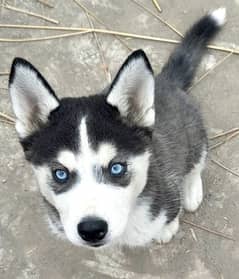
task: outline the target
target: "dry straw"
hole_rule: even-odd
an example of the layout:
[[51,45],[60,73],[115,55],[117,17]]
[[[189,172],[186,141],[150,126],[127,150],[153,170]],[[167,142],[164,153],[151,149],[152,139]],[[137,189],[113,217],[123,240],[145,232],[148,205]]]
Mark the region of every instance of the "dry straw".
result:
[[48,7],[49,8],[54,8],[54,6],[46,1],[47,0],[37,0],[38,2]]
[[[99,53],[103,66],[103,69],[105,73],[107,80],[107,82],[111,82],[112,78],[111,79],[111,74],[109,70],[108,65],[106,63],[105,57],[103,52],[101,44],[96,33],[94,32],[93,31],[93,36],[94,36]],[[89,22],[90,26],[90,27],[94,29],[94,25],[87,10],[82,7],[81,7],[84,11]],[[76,0],[75,2],[77,3]]]
[[0,76],[10,75],[8,74],[10,73],[6,71],[4,72],[0,72]]
[[158,2],[156,1],[158,0],[152,0],[152,1],[156,8],[161,14],[162,10]]
[[[98,17],[90,10],[84,5],[77,0],[74,0],[75,3],[79,6],[86,12],[94,19],[95,19],[95,21],[102,25],[107,29],[109,29],[111,28],[107,25]],[[133,49],[129,47],[127,43],[119,37],[115,35],[114,35],[121,43],[124,47],[125,47],[130,51],[134,50]]]
[[231,53],[230,53],[226,55],[220,60],[211,68],[203,74],[200,78],[196,80],[188,90],[189,91],[199,83],[205,78],[220,65],[228,59],[233,53],[232,51]]
[[52,19],[48,17],[35,13],[25,10],[11,6],[7,4],[4,4],[1,6],[9,10],[24,14],[31,16],[36,17],[41,19],[55,24],[59,24],[59,21],[58,20]]
[[13,124],[15,123],[14,117],[13,119],[11,116],[9,116],[6,114],[2,112],[0,112],[0,118],[4,119],[5,121],[10,122]]
[[193,222],[183,219],[181,221],[186,224],[190,225],[201,230],[206,231],[210,233],[224,238],[230,240],[235,241],[235,239],[231,236],[224,234],[224,233],[213,230],[201,225],[193,223]]
[[[179,44],[180,40],[169,39],[151,36],[146,35],[142,35],[131,33],[117,31],[101,29],[94,29],[82,27],[64,27],[46,26],[26,25],[4,24],[0,24],[0,28],[26,29],[39,30],[46,30],[67,31],[79,31],[94,32],[102,34],[114,35],[118,35],[118,36],[131,38],[148,40],[161,42],[175,44]],[[224,52],[227,52],[235,54],[239,54],[239,49],[214,45],[207,45],[208,48]],[[21,39],[12,39],[2,38],[1,37],[0,42],[13,42],[30,41],[29,38]]]
[[56,35],[41,37],[30,38],[12,39],[6,39],[0,38],[0,42],[14,42],[12,43],[21,42],[32,42],[41,41],[57,39],[62,38],[77,36],[89,33],[92,33],[89,31],[80,31],[78,32],[68,33]]
[[239,177],[239,173],[236,172],[227,167],[222,163],[214,159],[211,159],[211,163],[212,162],[223,169],[232,174],[238,177]]
[[163,23],[165,25],[168,27],[178,35],[181,37],[183,37],[182,33],[181,33],[173,26],[165,20],[160,16],[152,11],[141,3],[135,0],[130,0],[133,2],[143,9]]
[[239,128],[237,127],[235,128],[233,128],[229,130],[225,131],[210,137],[208,138],[211,140],[217,139],[221,137],[226,136],[235,132],[239,131]]
[[226,138],[226,139],[222,141],[217,143],[217,144],[210,146],[209,149],[210,151],[215,149],[226,143],[235,137],[239,135],[239,131],[237,131],[233,133],[227,137]]

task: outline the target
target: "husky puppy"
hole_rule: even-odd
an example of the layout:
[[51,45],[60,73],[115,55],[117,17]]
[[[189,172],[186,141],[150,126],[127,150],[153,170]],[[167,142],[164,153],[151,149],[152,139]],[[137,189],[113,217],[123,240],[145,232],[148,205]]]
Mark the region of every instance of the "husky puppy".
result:
[[22,58],[15,58],[12,65],[9,83],[9,89],[14,112],[16,116],[16,127],[26,158],[32,165],[38,180],[41,192],[49,211],[49,218],[53,229],[77,246],[98,247],[113,244],[127,245],[132,247],[145,245],[154,240],[164,243],[170,241],[179,228],[179,215],[181,208],[191,212],[195,211],[202,202],[203,194],[201,175],[207,152],[207,137],[199,110],[186,92],[190,85],[209,41],[215,36],[225,21],[225,8],[220,8],[201,18],[186,34],[180,45],[175,49],[159,75],[154,76],[150,63],[142,49],[135,51],[125,61],[111,84],[99,94],[87,97],[59,99],[51,87],[35,67]]

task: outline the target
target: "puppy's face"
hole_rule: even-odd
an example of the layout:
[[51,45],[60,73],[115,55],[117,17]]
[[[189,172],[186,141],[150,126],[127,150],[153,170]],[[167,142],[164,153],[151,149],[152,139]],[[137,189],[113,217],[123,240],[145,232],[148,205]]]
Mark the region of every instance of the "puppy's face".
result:
[[[136,137],[133,130],[125,132],[121,125],[118,126],[119,131],[115,130],[111,130],[112,134],[112,138],[103,139],[107,130],[101,132],[102,127],[95,128],[99,124],[96,118],[93,129],[89,115],[80,119],[79,124],[73,136],[78,137],[78,145],[76,151],[68,148],[63,149],[62,145],[50,159],[46,162],[34,167],[40,186],[41,191],[44,196],[56,209],[59,215],[63,230],[70,241],[77,245],[86,244],[94,247],[110,243],[117,240],[123,232],[126,226],[129,214],[136,201],[136,199],[146,184],[149,156],[148,140],[142,131],[138,131]],[[129,148],[113,138],[118,136],[121,142],[127,140],[127,144],[139,146],[138,150]],[[54,144],[54,139],[49,139],[49,145]]]
[[27,159],[31,162],[39,182],[41,192],[49,209],[49,216],[52,224],[56,230],[64,234],[73,244],[97,247],[117,242],[127,227],[128,219],[137,201],[137,198],[146,185],[150,157],[151,131],[154,121],[154,80],[151,68],[147,59],[142,51],[137,51],[128,58],[121,68],[111,86],[101,94],[85,98],[70,98],[59,100],[48,84],[34,67],[24,60],[16,59],[13,64],[10,79],[10,92],[14,111],[16,115],[16,128]]

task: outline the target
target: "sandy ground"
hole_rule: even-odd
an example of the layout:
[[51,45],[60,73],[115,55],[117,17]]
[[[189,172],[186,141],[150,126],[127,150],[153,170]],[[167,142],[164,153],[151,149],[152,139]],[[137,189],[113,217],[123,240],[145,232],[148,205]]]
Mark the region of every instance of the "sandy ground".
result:
[[[182,223],[178,234],[170,244],[163,246],[152,244],[149,248],[132,250],[124,248],[119,250],[91,251],[81,248],[74,247],[69,243],[58,239],[50,233],[45,221],[45,211],[42,205],[36,182],[30,167],[25,161],[12,124],[0,123],[0,279],[34,279],[38,278],[71,279],[107,278],[148,279],[158,278],[167,279],[208,279],[216,278],[235,279],[239,277],[239,196],[238,177],[214,164],[212,158],[239,173],[239,146],[238,137],[211,151],[204,177],[205,199],[199,211],[194,214],[185,214],[184,218],[192,222],[234,237],[237,241],[232,241],[189,225]],[[8,71],[14,56],[24,57],[36,65],[47,78],[59,96],[78,96],[96,93],[108,83],[96,41],[91,34],[37,42],[17,43],[0,43],[0,72]],[[200,104],[210,136],[238,126],[239,82],[238,74],[239,56],[232,55],[190,91]],[[115,1],[105,0],[84,0],[83,3],[114,30],[178,39],[178,35],[130,0]],[[239,2],[235,0],[203,0],[199,1],[181,0],[159,0],[163,11],[161,16],[183,33],[199,16],[208,10],[222,6],[226,6],[228,10],[228,21],[224,29],[214,43],[231,47],[239,45]],[[8,4],[60,20],[60,26],[89,26],[89,22],[81,8],[72,1],[49,1],[55,8],[49,8],[36,1],[9,1]],[[107,35],[98,35],[105,59],[110,71],[114,75],[120,65],[130,51],[115,37]],[[143,48],[148,55],[156,72],[160,70],[174,46],[170,44],[141,40],[123,39],[132,49]],[[0,23],[43,25],[55,25],[42,20],[8,10],[0,7]],[[10,38],[39,37],[59,34],[55,31],[41,31],[0,29],[0,37]],[[0,111],[12,115],[8,93],[6,89],[8,76],[4,75],[0,77]],[[228,53],[211,50],[202,64],[198,77]],[[150,0],[140,1],[157,14],[157,11]],[[97,27],[101,26],[94,22]]]

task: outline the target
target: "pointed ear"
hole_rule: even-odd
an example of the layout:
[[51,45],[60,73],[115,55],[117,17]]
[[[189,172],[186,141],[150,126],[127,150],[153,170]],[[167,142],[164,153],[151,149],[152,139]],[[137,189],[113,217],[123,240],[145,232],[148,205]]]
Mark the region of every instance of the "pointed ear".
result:
[[59,106],[59,102],[54,92],[51,88],[47,82],[37,70],[30,63],[23,59],[19,58],[15,58],[12,65],[10,74],[9,85],[9,90],[11,98],[13,108],[16,118],[16,129],[20,137],[23,138],[29,135],[33,132],[40,128],[41,125],[47,122],[50,112],[57,108]]
[[130,55],[121,67],[112,84],[109,92],[107,96],[107,102],[111,105],[117,107],[121,115],[128,123],[132,125],[136,125],[144,127],[150,127],[154,125],[155,120],[154,97],[154,89],[155,83],[154,78],[153,71],[145,53],[141,50],[137,50]]

